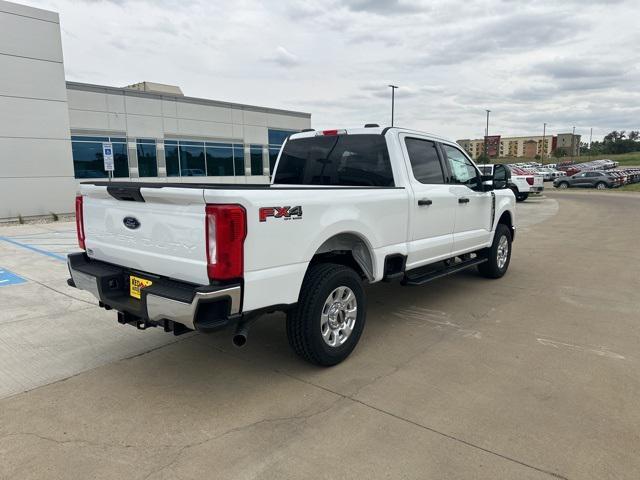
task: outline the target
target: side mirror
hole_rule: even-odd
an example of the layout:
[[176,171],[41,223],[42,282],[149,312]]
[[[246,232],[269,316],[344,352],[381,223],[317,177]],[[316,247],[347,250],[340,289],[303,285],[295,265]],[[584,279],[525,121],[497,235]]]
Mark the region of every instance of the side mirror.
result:
[[504,165],[498,164],[494,166],[493,175],[492,185],[494,190],[503,189],[507,189],[508,181],[510,177],[510,171]]
[[493,191],[494,189],[493,180],[491,179],[485,179],[485,176],[483,176],[482,187],[482,191],[486,192]]

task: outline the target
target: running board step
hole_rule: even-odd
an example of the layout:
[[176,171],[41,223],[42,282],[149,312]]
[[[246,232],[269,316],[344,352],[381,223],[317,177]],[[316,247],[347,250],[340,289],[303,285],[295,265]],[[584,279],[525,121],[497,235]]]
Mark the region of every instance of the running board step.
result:
[[422,285],[431,281],[456,273],[466,269],[483,263],[487,261],[487,257],[479,257],[461,262],[446,268],[426,273],[421,275],[419,274],[411,275],[410,272],[406,275],[402,281],[402,285],[415,286]]

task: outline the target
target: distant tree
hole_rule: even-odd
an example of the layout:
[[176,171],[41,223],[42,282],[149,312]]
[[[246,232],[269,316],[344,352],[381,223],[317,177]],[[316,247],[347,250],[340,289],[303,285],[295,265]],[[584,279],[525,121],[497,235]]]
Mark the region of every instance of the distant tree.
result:
[[490,161],[490,157],[486,154],[483,152],[477,157],[476,162],[476,163],[481,164],[487,163],[491,163]]
[[540,160],[541,158],[542,157],[538,154],[536,154],[534,158],[536,159],[534,160]]
[[631,131],[627,134],[625,130],[618,131],[614,130],[605,136],[602,142],[593,142],[591,154],[596,154],[600,155],[605,154],[621,154],[631,152],[640,151],[640,132],[636,130],[635,131]]
[[565,156],[566,156],[566,151],[562,149],[557,149],[553,151],[553,156],[556,158],[561,158]]

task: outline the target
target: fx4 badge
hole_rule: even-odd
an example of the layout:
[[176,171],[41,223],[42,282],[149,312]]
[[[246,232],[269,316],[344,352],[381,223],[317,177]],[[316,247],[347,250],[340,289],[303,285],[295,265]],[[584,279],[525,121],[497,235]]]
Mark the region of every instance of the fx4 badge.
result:
[[266,222],[269,217],[279,218],[283,218],[285,220],[297,220],[302,218],[302,206],[297,206],[291,207],[288,206],[284,207],[263,207],[259,209],[259,222]]

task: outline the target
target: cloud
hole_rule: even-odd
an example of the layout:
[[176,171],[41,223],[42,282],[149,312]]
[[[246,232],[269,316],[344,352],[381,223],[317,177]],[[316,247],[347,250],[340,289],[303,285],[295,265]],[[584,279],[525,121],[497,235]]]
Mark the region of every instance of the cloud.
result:
[[427,9],[427,7],[420,3],[415,1],[391,0],[343,0],[341,3],[351,10],[357,12],[363,12],[372,13],[380,15],[393,15],[413,13],[422,11]]
[[506,54],[521,54],[530,50],[556,45],[573,36],[577,22],[573,17],[559,15],[549,12],[529,12],[517,11],[511,13],[488,17],[484,19],[480,18],[461,27],[453,25],[448,31],[444,41],[435,37],[426,49],[427,53],[418,59],[418,63],[425,65],[453,65],[461,62],[487,60],[489,65],[500,56]]
[[272,54],[264,58],[266,61],[278,65],[282,67],[294,67],[300,64],[300,61],[298,57],[290,52],[285,48],[281,46],[278,46],[273,54]]

